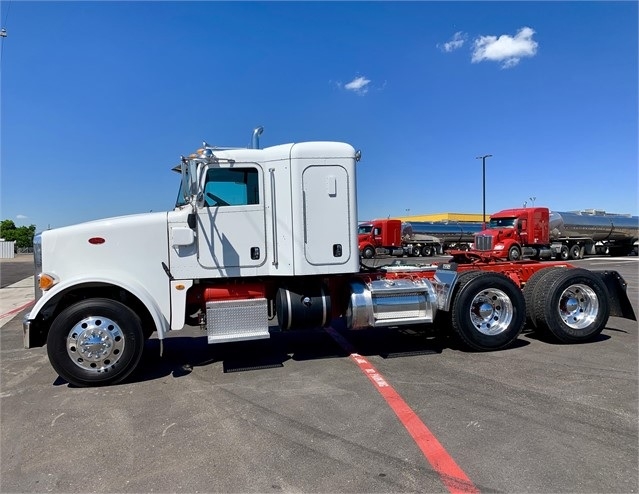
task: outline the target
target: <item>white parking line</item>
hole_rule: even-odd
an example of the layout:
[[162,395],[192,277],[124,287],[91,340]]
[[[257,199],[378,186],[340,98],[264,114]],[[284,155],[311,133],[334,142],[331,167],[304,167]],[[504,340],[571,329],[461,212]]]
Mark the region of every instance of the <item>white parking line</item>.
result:
[[581,260],[587,261],[608,262],[614,261],[615,262],[635,262],[639,261],[639,257],[633,256],[635,257],[613,257],[601,258],[589,257]]

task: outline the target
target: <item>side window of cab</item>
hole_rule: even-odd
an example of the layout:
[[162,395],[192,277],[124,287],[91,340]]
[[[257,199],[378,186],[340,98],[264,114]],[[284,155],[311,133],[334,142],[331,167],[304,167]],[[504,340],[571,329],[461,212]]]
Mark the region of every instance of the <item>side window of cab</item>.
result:
[[260,204],[258,170],[254,168],[215,168],[209,169],[207,173],[204,191],[204,198],[206,206],[211,207],[220,207],[250,205]]

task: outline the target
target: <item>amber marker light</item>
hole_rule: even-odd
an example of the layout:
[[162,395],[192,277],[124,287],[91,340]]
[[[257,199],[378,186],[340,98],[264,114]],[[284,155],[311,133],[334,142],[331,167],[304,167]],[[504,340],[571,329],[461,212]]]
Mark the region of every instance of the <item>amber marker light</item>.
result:
[[38,282],[39,288],[43,291],[45,291],[57,284],[59,280],[53,275],[45,273],[41,273],[38,277]]

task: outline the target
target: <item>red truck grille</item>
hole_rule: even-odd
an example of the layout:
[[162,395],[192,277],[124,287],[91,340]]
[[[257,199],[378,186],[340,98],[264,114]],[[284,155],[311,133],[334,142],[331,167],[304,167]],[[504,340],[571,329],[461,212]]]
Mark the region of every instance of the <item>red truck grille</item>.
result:
[[492,251],[492,236],[488,235],[475,235],[475,249],[481,251]]

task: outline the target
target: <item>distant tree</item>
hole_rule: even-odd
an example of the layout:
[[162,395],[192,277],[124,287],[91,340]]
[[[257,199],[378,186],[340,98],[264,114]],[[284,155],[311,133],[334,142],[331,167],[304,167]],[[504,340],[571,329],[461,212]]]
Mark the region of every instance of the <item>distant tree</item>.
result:
[[28,248],[33,247],[33,239],[36,229],[35,225],[16,227],[13,220],[2,220],[0,223],[0,238],[9,241],[16,241],[16,248]]
[[2,220],[0,223],[0,237],[7,239],[4,236],[4,232],[9,231],[17,229],[13,220]]

